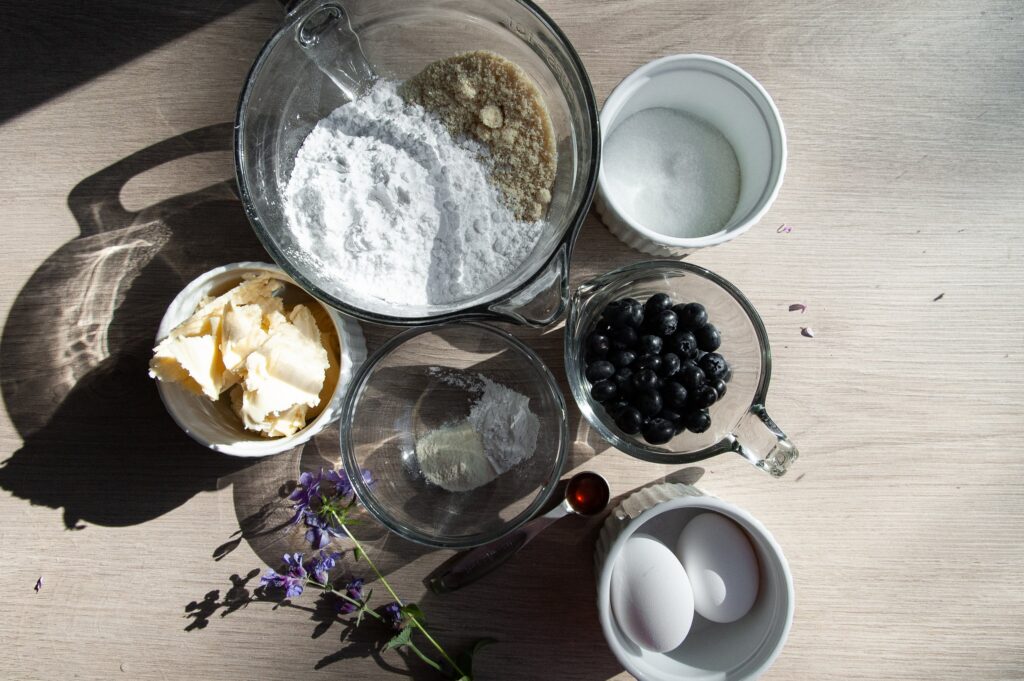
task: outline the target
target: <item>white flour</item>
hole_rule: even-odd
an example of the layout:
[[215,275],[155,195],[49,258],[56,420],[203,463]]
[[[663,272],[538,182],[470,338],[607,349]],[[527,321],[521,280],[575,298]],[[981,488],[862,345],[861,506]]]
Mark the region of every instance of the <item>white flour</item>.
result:
[[529,408],[529,398],[507,387],[480,376],[483,386],[483,392],[480,398],[472,405],[468,421],[482,437],[485,453],[499,475],[532,456],[536,446],[539,429],[539,419]]
[[[496,476],[504,473],[532,456],[536,448],[540,425],[539,418],[529,409],[529,398],[480,374],[470,375],[434,367],[428,371],[446,384],[464,389],[477,396],[473,402],[467,419],[427,433],[417,441],[417,454],[421,469],[428,480],[451,491],[467,491],[488,482]],[[478,460],[481,450],[493,471],[489,478],[482,476]]]
[[454,140],[438,119],[419,106],[406,104],[397,93],[395,82],[380,81],[363,97],[341,106],[316,125],[300,148],[284,195],[284,214],[303,258],[343,296],[384,312],[390,306],[444,305],[486,292],[516,270],[537,244],[545,222],[517,222],[490,181],[485,148],[473,142]]

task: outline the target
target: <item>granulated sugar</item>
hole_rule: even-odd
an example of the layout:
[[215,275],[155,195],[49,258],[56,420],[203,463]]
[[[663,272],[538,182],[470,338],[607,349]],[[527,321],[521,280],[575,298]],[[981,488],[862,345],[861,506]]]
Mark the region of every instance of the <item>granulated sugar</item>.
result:
[[497,188],[491,184],[487,148],[473,141],[456,141],[436,116],[400,98],[395,82],[380,81],[365,95],[339,108],[317,124],[299,150],[284,196],[284,215],[299,250],[291,255],[308,263],[331,293],[369,308],[389,312],[392,306],[443,305],[483,294],[518,269],[536,245],[547,223],[517,221]]
[[700,119],[679,111],[663,108],[653,108],[638,112],[625,120],[612,131],[603,148],[602,170],[609,194],[615,195],[618,208],[636,223],[666,236],[695,237],[715,233],[726,225],[737,205],[740,183],[739,167],[733,147],[717,128]]

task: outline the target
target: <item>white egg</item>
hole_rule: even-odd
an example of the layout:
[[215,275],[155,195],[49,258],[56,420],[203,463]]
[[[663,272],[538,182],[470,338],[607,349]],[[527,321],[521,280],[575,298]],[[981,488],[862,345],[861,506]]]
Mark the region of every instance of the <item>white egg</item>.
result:
[[676,555],[684,567],[691,584],[696,612],[711,621],[721,623],[734,622],[748,613],[753,606],[758,594],[759,574],[757,559],[747,534],[734,522],[721,514],[711,512],[698,515],[686,524],[677,542]]
[[694,602],[689,580],[682,565],[670,549],[660,542],[646,535],[635,535],[627,540],[612,572],[610,598],[615,619],[627,637],[643,648],[656,652],[667,652],[679,646],[688,634],[693,620]]

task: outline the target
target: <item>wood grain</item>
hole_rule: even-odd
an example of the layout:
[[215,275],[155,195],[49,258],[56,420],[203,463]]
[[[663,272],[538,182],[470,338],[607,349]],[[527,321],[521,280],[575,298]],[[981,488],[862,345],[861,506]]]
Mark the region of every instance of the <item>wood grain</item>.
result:
[[[789,137],[789,165],[782,194],[762,224],[736,241],[691,257],[744,289],[765,319],[774,353],[770,412],[803,452],[789,476],[773,481],[736,458],[710,460],[700,485],[760,517],[784,547],[796,580],[797,610],[791,637],[768,679],[1024,679],[1024,498],[1017,483],[1024,475],[1024,230],[1024,20],[1019,2],[930,0],[796,1],[543,0],[542,4],[582,54],[600,102],[629,71],[653,58],[676,52],[707,52],[738,63],[762,82],[779,105]],[[5,410],[0,422],[0,546],[7,601],[0,627],[0,678],[388,678],[390,671],[428,679],[421,664],[370,652],[373,641],[342,639],[339,625],[320,633],[308,611],[239,599],[298,537],[276,531],[278,486],[338,448],[330,433],[305,449],[251,465],[221,459],[190,443],[165,415],[143,370],[157,318],[183,282],[212,265],[263,255],[233,193],[229,135],[237,94],[252,59],[281,16],[278,4],[262,0],[224,12],[167,2],[188,29],[98,69],[77,68],[64,54],[47,74],[46,49],[31,52],[39,68],[12,70],[41,80],[0,127],[0,196],[4,241],[0,370]],[[501,641],[480,654],[477,674],[486,679],[628,679],[605,645],[596,621],[591,560],[594,525],[575,518],[553,527],[492,578],[444,598],[425,593],[421,578],[446,557],[367,529],[376,556],[401,593],[422,603],[439,638],[457,645],[485,635]],[[636,461],[593,440],[573,408],[573,469],[585,466],[607,474],[618,496],[672,471]],[[573,258],[573,282],[644,256],[627,250],[590,216]],[[562,371],[560,327],[542,332],[521,332],[557,374]],[[367,328],[372,347],[394,332]],[[77,5],[55,19],[75,28]],[[118,50],[115,32],[98,44]],[[794,301],[808,305],[805,314],[786,310]],[[114,27],[131,30],[123,12]]]

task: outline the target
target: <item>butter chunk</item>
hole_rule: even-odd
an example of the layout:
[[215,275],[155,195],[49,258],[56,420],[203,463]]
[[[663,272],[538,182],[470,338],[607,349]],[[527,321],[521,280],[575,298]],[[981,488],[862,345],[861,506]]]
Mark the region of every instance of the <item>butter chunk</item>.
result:
[[280,323],[273,327],[267,340],[246,358],[243,384],[244,390],[240,415],[247,428],[258,424],[260,430],[264,430],[265,424],[284,415],[295,406],[317,407],[327,371],[330,364],[327,352],[320,341],[320,333],[312,316],[304,306],[296,306],[292,313],[295,323]]
[[236,373],[250,353],[263,344],[269,336],[263,328],[264,309],[258,304],[239,305],[230,302],[224,316],[221,349],[224,365],[228,370]]
[[181,381],[185,387],[212,400],[217,400],[225,385],[224,370],[216,337],[212,335],[186,337],[168,338],[157,347],[155,355],[150,367],[151,374],[162,380],[180,380],[183,375],[188,377],[189,381]]

